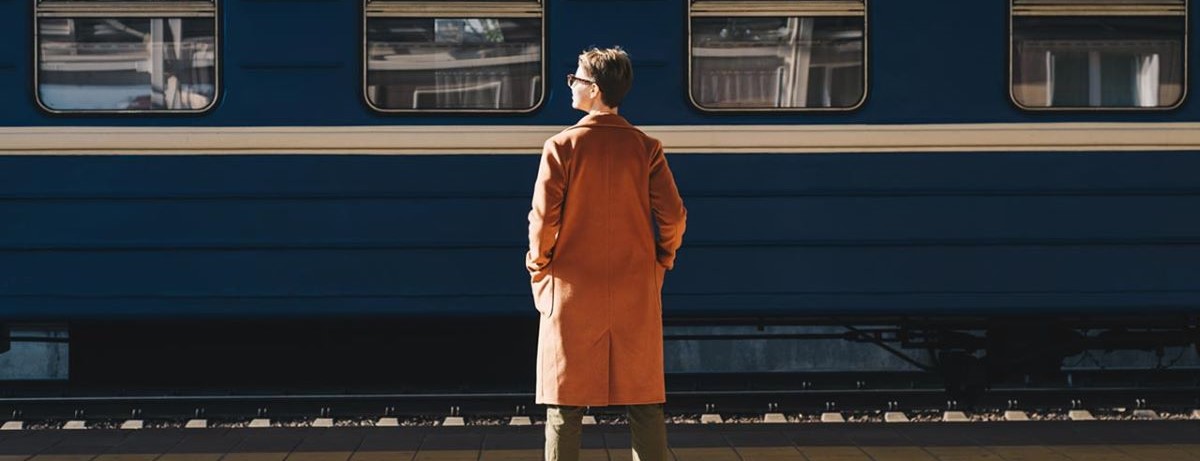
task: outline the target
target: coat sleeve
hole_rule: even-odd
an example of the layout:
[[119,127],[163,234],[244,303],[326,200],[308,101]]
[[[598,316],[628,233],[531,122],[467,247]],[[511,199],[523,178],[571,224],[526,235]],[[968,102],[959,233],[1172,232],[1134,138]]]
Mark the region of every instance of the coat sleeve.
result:
[[561,225],[562,211],[566,188],[566,180],[562,146],[558,146],[551,138],[544,145],[539,170],[534,186],[531,210],[528,216],[529,228],[529,248],[526,258],[526,267],[536,279],[541,279],[540,273],[552,262],[553,252]]
[[686,225],[686,211],[684,207],[671,171],[666,160],[664,152],[660,143],[655,143],[651,157],[650,174],[650,198],[651,206],[658,232],[658,237],[656,255],[658,263],[666,269],[673,269],[676,253],[681,244]]

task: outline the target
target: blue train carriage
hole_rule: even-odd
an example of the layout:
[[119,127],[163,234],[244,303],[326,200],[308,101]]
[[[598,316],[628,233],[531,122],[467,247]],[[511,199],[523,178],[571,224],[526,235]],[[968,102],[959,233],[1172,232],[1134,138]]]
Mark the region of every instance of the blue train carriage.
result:
[[677,270],[667,276],[664,311],[668,323],[878,325],[859,339],[941,350],[948,370],[1056,369],[1062,357],[1086,347],[1159,347],[1195,344],[1200,293],[1200,219],[1196,215],[1200,108],[1188,97],[1191,1],[1181,0],[810,1],[664,0],[605,2],[579,0],[391,1],[142,0],[131,2],[41,0],[0,2],[5,47],[0,52],[0,174],[3,257],[0,310],[6,322],[183,321],[257,319],[521,319],[534,316],[521,262],[526,243],[525,218],[541,140],[577,120],[561,77],[574,69],[576,52],[589,45],[623,44],[634,57],[637,78],[622,113],[665,142],[692,220]]

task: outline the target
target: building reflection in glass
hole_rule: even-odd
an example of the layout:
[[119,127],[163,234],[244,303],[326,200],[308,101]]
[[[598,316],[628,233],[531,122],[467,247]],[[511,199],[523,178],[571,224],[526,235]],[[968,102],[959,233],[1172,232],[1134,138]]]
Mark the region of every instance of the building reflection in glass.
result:
[[216,92],[215,39],[215,24],[213,18],[40,18],[38,22],[39,43],[38,58],[38,95],[42,104],[52,110],[177,110],[192,111],[203,110],[213,104]]
[[1169,107],[1179,103],[1183,93],[1183,45],[1185,17],[1130,17],[1090,16],[1086,17],[1017,17],[1013,19],[1013,96],[1018,104],[1027,107],[1123,107],[1139,108]]
[[431,110],[485,109],[524,110],[536,107],[541,95],[542,81],[541,18],[372,18],[367,24],[367,98],[380,109]]
[[782,108],[849,108],[861,103],[865,90],[864,18],[860,17],[701,17],[692,19],[691,80],[692,98],[703,108],[723,109]]

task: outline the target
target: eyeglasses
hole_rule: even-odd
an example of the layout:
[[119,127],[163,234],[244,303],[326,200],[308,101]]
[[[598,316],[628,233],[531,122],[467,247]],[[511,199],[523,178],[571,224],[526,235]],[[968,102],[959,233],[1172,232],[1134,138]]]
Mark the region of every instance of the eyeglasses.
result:
[[573,86],[576,81],[580,81],[584,82],[588,84],[595,84],[595,81],[575,76],[574,74],[568,74],[566,75],[568,86]]

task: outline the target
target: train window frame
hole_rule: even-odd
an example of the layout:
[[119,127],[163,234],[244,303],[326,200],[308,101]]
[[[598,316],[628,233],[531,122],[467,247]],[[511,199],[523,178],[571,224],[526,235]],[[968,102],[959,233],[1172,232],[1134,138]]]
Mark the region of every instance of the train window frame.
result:
[[[360,91],[362,100],[370,110],[381,114],[404,115],[418,114],[471,115],[515,115],[530,114],[539,110],[546,104],[548,87],[547,83],[548,63],[546,6],[543,0],[362,0],[361,86]],[[495,109],[473,108],[458,109],[446,108],[413,109],[401,108],[384,108],[374,103],[369,96],[368,76],[369,72],[369,36],[368,21],[376,18],[415,18],[494,19],[498,18],[537,19],[540,24],[539,90],[537,99],[531,107],[520,109]]]
[[[36,0],[34,4],[32,33],[33,37],[33,71],[32,86],[34,103],[44,112],[56,115],[88,116],[92,115],[109,116],[192,116],[209,113],[218,107],[222,96],[221,41],[220,0],[139,0],[135,1],[103,0],[74,1],[68,0]],[[164,19],[184,18],[191,19],[211,19],[213,23],[213,96],[208,105],[200,109],[53,109],[42,100],[40,75],[41,61],[41,39],[40,20],[44,18],[131,18]]]
[[[1036,112],[1158,112],[1176,110],[1186,102],[1188,95],[1190,22],[1188,13],[1191,0],[1019,0],[1009,0],[1008,62],[1007,71],[1009,101],[1021,111]],[[1181,16],[1184,20],[1181,51],[1182,69],[1180,95],[1174,104],[1167,106],[1144,107],[1132,106],[1061,106],[1055,107],[1029,106],[1020,102],[1015,92],[1015,25],[1017,17],[1054,17],[1075,18],[1096,16],[1119,17],[1171,16]]]
[[[697,110],[707,113],[799,113],[822,112],[855,112],[866,104],[870,90],[870,41],[869,0],[809,0],[791,1],[769,0],[687,0],[686,35],[686,72],[684,85],[689,104]],[[756,107],[721,108],[705,107],[696,99],[693,86],[693,19],[700,17],[861,17],[863,21],[863,35],[862,94],[855,104],[845,107]]]

